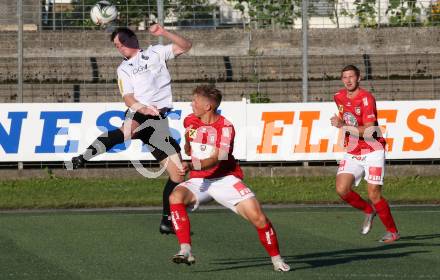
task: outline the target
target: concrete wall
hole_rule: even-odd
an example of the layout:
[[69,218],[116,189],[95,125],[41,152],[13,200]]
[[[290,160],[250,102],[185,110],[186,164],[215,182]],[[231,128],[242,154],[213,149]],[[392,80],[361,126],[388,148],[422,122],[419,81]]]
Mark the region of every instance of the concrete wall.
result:
[[[312,55],[357,55],[366,53],[371,54],[437,53],[439,53],[440,33],[436,27],[429,28],[392,28],[370,29],[310,29],[309,52]],[[191,39],[194,45],[190,53],[191,56],[229,56],[233,55],[238,56],[252,54],[275,55],[301,55],[301,30],[284,30],[280,31],[264,30],[247,31],[240,29],[218,29],[216,30],[180,30],[179,33]],[[101,30],[91,31],[86,32],[80,31],[62,31],[25,32],[24,36],[25,46],[24,54],[28,57],[53,57],[57,56],[78,57],[86,57],[119,56],[108,38],[109,33]],[[10,50],[14,49],[16,40],[16,32],[10,32],[1,35],[0,48],[0,56],[7,57],[11,56]],[[155,41],[158,39],[148,36],[146,31],[137,32],[141,42]]]
[[[216,81],[259,81],[302,80],[302,57],[298,55],[288,55],[238,56],[234,54],[230,56],[192,56],[186,55],[170,61],[168,65],[174,81],[182,82],[207,80]],[[366,73],[365,64],[367,60],[370,65],[369,72],[370,78],[377,79],[385,79],[402,77],[415,79],[440,77],[440,55],[436,53],[407,53],[406,55],[394,54],[386,55],[376,54],[365,57],[361,54],[353,55],[309,55],[309,78],[313,80],[339,80],[340,70],[344,65],[351,63],[359,66],[364,74]],[[31,57],[25,58],[23,63],[24,81],[33,83],[62,82],[101,83],[112,82],[116,80],[116,68],[122,60],[119,56],[114,57]],[[17,80],[17,62],[16,58],[7,57],[2,59],[0,66],[0,82]]]
[[[25,84],[23,90],[24,102],[122,102],[116,83],[100,84],[62,83],[40,84]],[[224,100],[231,101],[238,101],[244,97],[250,98],[252,94],[259,92],[269,98],[271,102],[302,102],[302,86],[301,81],[263,81],[258,83],[250,82],[217,82],[216,86],[224,93]],[[440,99],[440,77],[427,82],[426,80],[384,80],[364,81],[362,85],[367,89],[375,93],[377,100],[408,100],[419,99],[436,100]],[[309,88],[309,101],[332,101],[332,96],[341,86],[340,81],[324,81],[310,81]],[[174,101],[190,101],[192,89],[201,82],[173,82],[173,95]],[[0,103],[17,102],[17,86],[13,84],[0,85]]]
[[[440,59],[440,33],[438,28],[384,28],[380,29],[310,29],[309,56],[310,101],[330,101],[332,95],[340,86],[339,71],[346,64],[357,64],[364,75],[369,71],[368,80],[363,82],[363,86],[374,92],[379,100],[426,99],[439,99]],[[201,83],[214,82],[225,92],[225,100],[239,100],[257,92],[267,95],[272,102],[301,102],[302,78],[301,33],[297,30],[272,31],[268,30],[245,31],[241,29],[219,30],[184,30],[178,31],[193,41],[194,46],[190,53],[168,63],[173,78],[174,96],[176,101],[187,101],[194,85]],[[109,33],[104,31],[45,31],[41,32],[25,32],[23,73],[25,102],[83,102],[120,101],[115,82],[117,65],[121,62],[121,58],[109,40]],[[16,32],[2,32],[0,36],[0,102],[15,102],[17,94]],[[137,32],[140,39],[144,43],[154,39],[145,32]]]
[[[16,30],[16,27],[12,28],[17,25],[17,0],[0,0],[0,30],[6,30],[11,29]],[[39,10],[41,1],[37,0],[23,0],[23,23],[27,25],[34,25],[36,31],[36,26],[39,25],[39,20],[40,12]]]

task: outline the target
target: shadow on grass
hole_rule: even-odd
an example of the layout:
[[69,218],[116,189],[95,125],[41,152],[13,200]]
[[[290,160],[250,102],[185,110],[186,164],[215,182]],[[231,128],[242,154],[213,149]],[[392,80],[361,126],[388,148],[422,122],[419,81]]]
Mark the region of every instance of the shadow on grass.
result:
[[[439,244],[409,243],[405,242],[398,242],[396,243],[368,248],[361,248],[340,250],[296,255],[288,255],[283,257],[288,264],[295,270],[300,270],[331,266],[366,260],[385,259],[389,259],[406,257],[417,254],[430,253],[431,251],[421,249],[424,247],[440,246]],[[218,259],[212,262],[213,265],[224,266],[219,268],[200,271],[197,272],[204,272],[223,271],[240,269],[253,267],[272,266],[269,257],[259,257],[255,258],[238,258]],[[409,250],[402,252],[393,252],[394,250],[415,249],[417,250]],[[299,266],[294,264],[307,264],[304,266]]]
[[426,240],[440,238],[440,233],[438,234],[434,234],[420,235],[408,236],[404,236],[400,238],[401,241],[408,240]]

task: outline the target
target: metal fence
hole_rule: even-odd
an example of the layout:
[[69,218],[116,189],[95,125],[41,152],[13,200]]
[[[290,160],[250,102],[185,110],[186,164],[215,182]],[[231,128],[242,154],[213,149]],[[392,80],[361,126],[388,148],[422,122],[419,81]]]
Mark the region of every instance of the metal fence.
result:
[[[120,13],[112,26],[128,26],[135,30],[143,43],[156,43],[159,39],[148,34],[148,26],[153,22],[162,22],[166,27],[191,39],[194,46],[190,53],[170,62],[169,67],[172,75],[174,100],[187,101],[194,86],[200,83],[215,83],[224,92],[226,100],[239,100],[246,96],[252,102],[280,102],[329,101],[340,86],[339,72],[344,64],[355,64],[361,68],[365,87],[374,92],[379,100],[418,99],[439,99],[440,77],[439,35],[440,17],[440,1],[424,0],[308,0],[273,1],[255,0],[244,1],[212,0],[126,0],[113,2]],[[108,38],[110,26],[103,28],[91,23],[89,12],[97,0],[0,0],[0,80],[0,102],[102,102],[121,101],[116,84],[116,68],[121,59]]]
[[[361,68],[363,75],[363,86],[374,92],[378,100],[427,99],[440,99],[440,31],[440,1],[432,0],[279,0],[256,0],[240,1],[218,0],[134,0],[112,1],[119,11],[117,20],[105,28],[93,25],[89,11],[98,0],[0,0],[0,102],[121,102],[116,83],[116,68],[122,59],[108,39],[110,28],[117,26],[128,26],[136,32],[144,44],[157,43],[159,39],[148,34],[149,24],[160,21],[169,29],[182,34],[193,41],[193,48],[190,53],[169,62],[173,83],[173,95],[175,101],[189,101],[192,88],[201,83],[215,83],[223,92],[226,100],[241,100],[244,96],[252,102],[279,102],[330,101],[334,92],[340,87],[339,72],[345,64],[355,64]],[[29,163],[13,162],[0,164],[0,168],[61,168],[63,163]],[[95,163],[97,167],[130,167],[128,162]],[[273,162],[259,165],[301,165],[302,163]],[[412,163],[439,164],[438,160]],[[334,162],[315,162],[319,165],[334,165]],[[389,164],[409,163],[396,161]]]

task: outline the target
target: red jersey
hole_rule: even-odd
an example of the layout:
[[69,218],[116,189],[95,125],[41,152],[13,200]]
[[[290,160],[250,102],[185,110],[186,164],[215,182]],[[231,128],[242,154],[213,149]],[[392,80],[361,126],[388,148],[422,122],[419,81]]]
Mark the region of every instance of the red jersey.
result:
[[243,173],[237,162],[232,154],[234,145],[235,131],[231,122],[230,122],[222,116],[215,122],[211,124],[205,124],[197,117],[193,114],[191,114],[184,119],[185,134],[186,140],[191,145],[191,156],[202,160],[203,159],[209,158],[215,147],[226,152],[228,156],[224,159],[220,159],[217,165],[207,170],[190,170],[190,178],[207,178],[207,179],[223,177],[229,175],[233,175],[241,179],[243,178]]
[[[340,118],[343,119],[346,125],[355,127],[362,126],[366,123],[374,122],[374,126],[378,126],[377,117],[376,102],[374,96],[369,92],[359,87],[359,92],[355,97],[351,99],[347,97],[347,89],[342,89],[334,95],[334,100],[338,108]],[[355,155],[367,154],[368,153],[379,150],[384,150],[386,142],[380,132],[373,133],[373,140],[366,140],[362,137],[351,136],[347,131],[345,138],[344,145],[348,153]]]

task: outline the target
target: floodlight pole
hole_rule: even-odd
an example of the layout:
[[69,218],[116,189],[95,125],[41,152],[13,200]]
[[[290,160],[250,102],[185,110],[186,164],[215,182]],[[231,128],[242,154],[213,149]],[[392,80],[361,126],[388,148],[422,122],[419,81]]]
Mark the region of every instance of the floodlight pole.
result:
[[[17,68],[17,96],[16,103],[23,103],[23,11],[23,0],[17,0],[17,21],[18,19],[17,26]],[[23,162],[19,161],[17,164],[17,169],[22,170],[23,168]]]
[[301,12],[302,18],[302,99],[303,103],[308,101],[308,0],[303,0],[302,3],[302,14]]
[[[163,0],[156,0],[157,5],[158,23],[162,26],[164,26],[164,5]],[[163,39],[161,35],[159,38],[159,43],[161,44],[163,43]]]
[[17,26],[17,67],[18,65],[17,72],[17,103],[23,103],[23,12],[22,14],[23,8],[23,0],[17,0],[17,21],[18,19]]
[[[302,102],[308,102],[308,0],[303,0],[301,10],[302,10],[301,14],[302,18]],[[304,167],[308,167],[310,164],[306,161],[304,161],[303,164]]]

